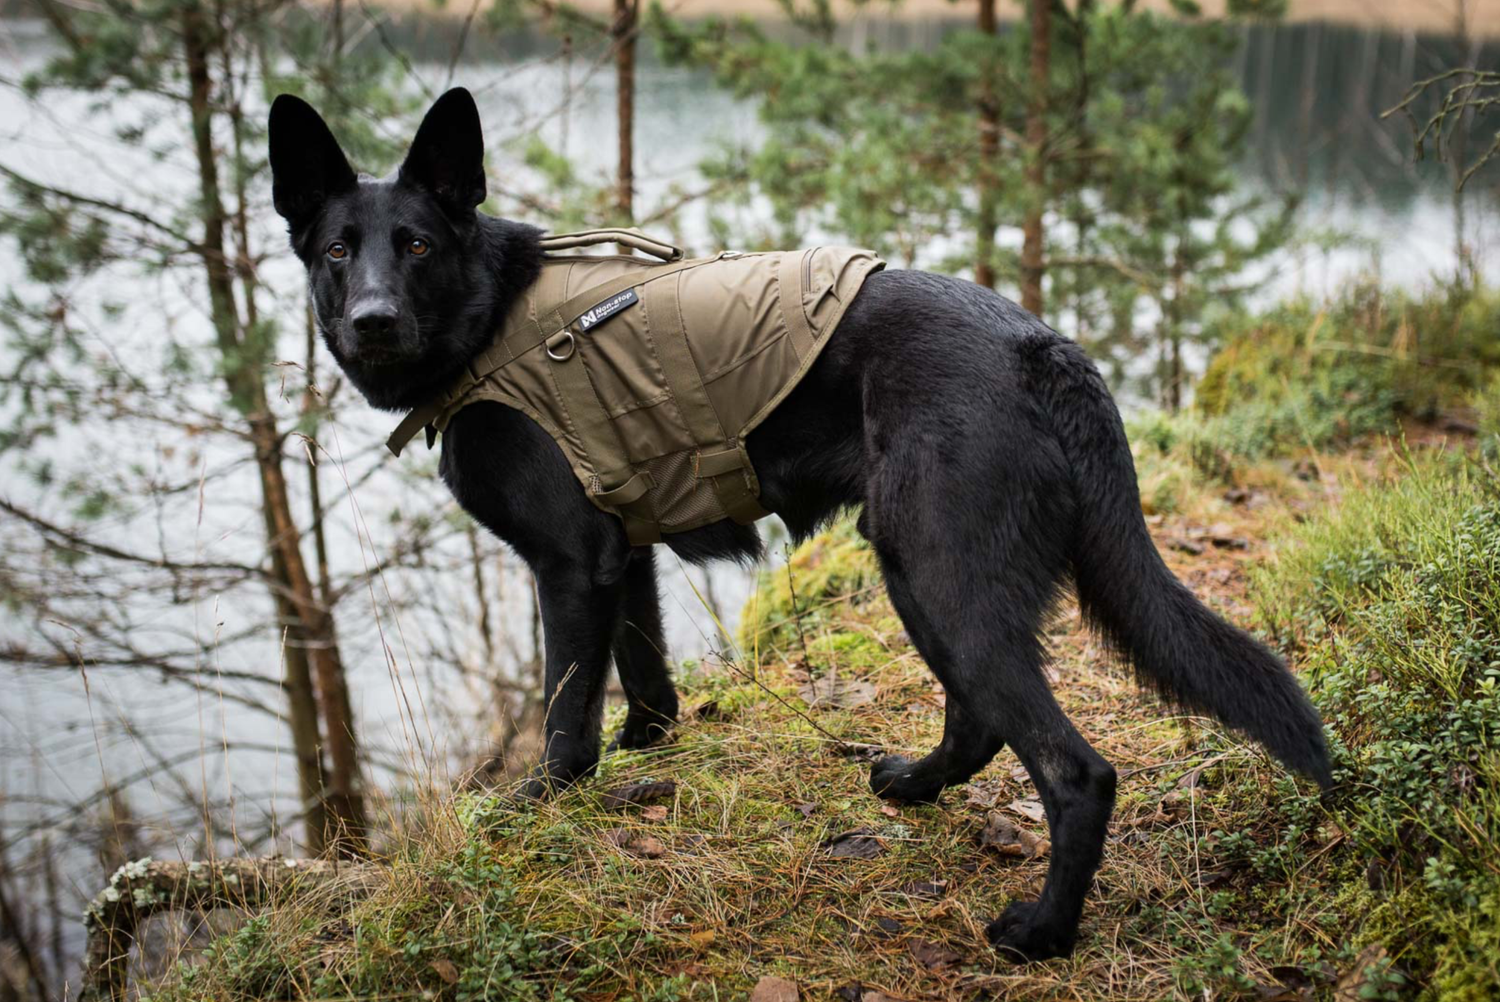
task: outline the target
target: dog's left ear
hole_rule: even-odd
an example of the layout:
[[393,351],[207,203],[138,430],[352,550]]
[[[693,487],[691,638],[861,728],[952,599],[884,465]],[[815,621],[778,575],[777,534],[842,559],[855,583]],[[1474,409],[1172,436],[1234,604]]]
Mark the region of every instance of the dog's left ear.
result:
[[459,216],[473,211],[486,197],[486,184],[483,162],[484,148],[479,114],[471,93],[465,88],[454,88],[439,97],[424,117],[399,173],[400,180],[428,191],[438,198],[449,212]]

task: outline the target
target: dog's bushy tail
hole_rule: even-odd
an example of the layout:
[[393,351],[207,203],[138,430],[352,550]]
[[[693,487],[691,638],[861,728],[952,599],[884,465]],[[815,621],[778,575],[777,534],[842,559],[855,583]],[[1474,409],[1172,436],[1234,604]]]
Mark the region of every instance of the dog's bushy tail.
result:
[[1051,338],[1036,347],[1034,376],[1046,399],[1057,435],[1073,471],[1078,510],[1072,553],[1082,613],[1131,662],[1140,681],[1177,706],[1206,714],[1261,743],[1284,764],[1328,787],[1331,777],[1321,720],[1308,698],[1281,660],[1260,642],[1210,611],[1165,566],[1149,534],[1141,509],[1133,460],[1120,416],[1102,378],[1088,358],[1073,342]]

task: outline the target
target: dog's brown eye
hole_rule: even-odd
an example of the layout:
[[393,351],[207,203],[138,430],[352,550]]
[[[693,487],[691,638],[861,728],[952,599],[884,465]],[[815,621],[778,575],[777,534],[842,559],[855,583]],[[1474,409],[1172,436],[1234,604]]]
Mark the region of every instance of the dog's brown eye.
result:
[[429,251],[429,244],[424,240],[420,238],[415,238],[410,241],[408,248],[410,254],[417,256],[423,256]]
[[341,242],[334,242],[328,246],[326,253],[329,257],[336,260],[345,258],[347,255],[347,247]]

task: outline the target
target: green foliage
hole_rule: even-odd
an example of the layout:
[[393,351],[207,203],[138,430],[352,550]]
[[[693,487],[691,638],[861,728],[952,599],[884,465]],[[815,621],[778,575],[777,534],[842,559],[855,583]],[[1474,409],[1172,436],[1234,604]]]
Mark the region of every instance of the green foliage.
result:
[[1254,579],[1265,628],[1299,653],[1332,736],[1340,787],[1332,814],[1359,863],[1340,878],[1350,891],[1364,883],[1375,889],[1349,919],[1366,922],[1367,934],[1428,983],[1427,997],[1489,998],[1500,990],[1488,937],[1475,935],[1482,913],[1495,910],[1495,872],[1500,863],[1500,625],[1500,487],[1491,473],[1461,457],[1442,456],[1408,463],[1393,482],[1350,494],[1341,507],[1300,527],[1281,546],[1277,561]]
[[1500,295],[1489,289],[1450,283],[1418,297],[1364,285],[1325,305],[1296,299],[1254,319],[1226,322],[1214,333],[1224,343],[1197,386],[1196,408],[1208,417],[1251,413],[1276,430],[1271,439],[1318,447],[1343,444],[1371,431],[1392,431],[1401,417],[1429,419],[1485,386],[1491,372],[1500,367]]
[[1212,335],[1223,343],[1197,387],[1193,414],[1145,413],[1129,420],[1144,508],[1150,513],[1176,511],[1179,498],[1199,488],[1198,480],[1233,484],[1260,462],[1345,448],[1374,435],[1399,435],[1406,419],[1429,421],[1449,412],[1470,413],[1484,448],[1494,451],[1500,442],[1500,344],[1492,334],[1500,325],[1500,296],[1485,288],[1442,286],[1420,297],[1363,287],[1323,306],[1298,298],[1261,314],[1223,322]]

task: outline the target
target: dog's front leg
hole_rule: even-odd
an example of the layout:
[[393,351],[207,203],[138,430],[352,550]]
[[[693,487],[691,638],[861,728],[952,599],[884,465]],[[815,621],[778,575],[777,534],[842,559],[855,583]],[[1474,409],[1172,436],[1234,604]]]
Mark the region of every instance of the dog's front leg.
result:
[[541,607],[545,650],[544,698],[545,708],[543,758],[521,791],[521,796],[538,799],[594,772],[599,759],[603,701],[611,646],[624,585],[617,575],[600,575],[593,567],[569,561],[536,568],[538,594]]

